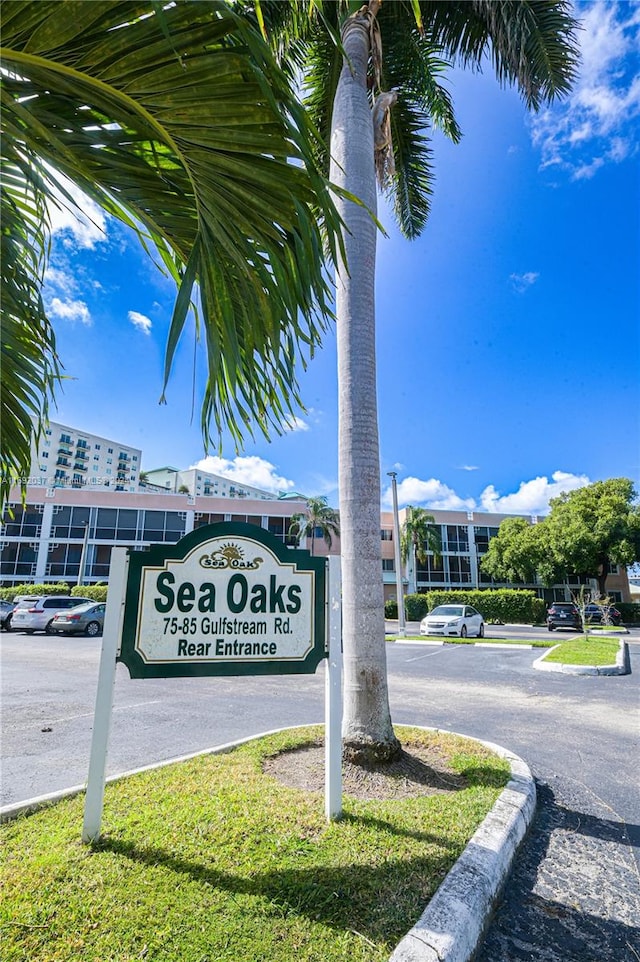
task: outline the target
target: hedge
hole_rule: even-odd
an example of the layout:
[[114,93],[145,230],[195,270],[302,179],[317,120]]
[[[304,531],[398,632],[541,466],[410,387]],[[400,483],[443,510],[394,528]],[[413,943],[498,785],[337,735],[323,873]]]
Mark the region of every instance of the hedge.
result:
[[77,596],[101,602],[106,600],[107,584],[96,584],[70,587],[67,583],[57,583],[33,584],[23,584],[0,588],[0,599],[12,602],[18,595],[38,597],[53,595],[65,595]]
[[[534,591],[522,589],[503,589],[475,590],[443,590],[405,596],[405,616],[408,621],[420,621],[427,613],[440,604],[457,603],[469,604],[478,609],[488,623],[534,624],[545,622],[547,605],[544,600],[537,597]],[[390,619],[397,619],[397,603],[393,598],[385,602],[385,616]]]
[[23,595],[38,597],[52,595],[69,595],[70,592],[68,583],[47,583],[45,584],[23,584],[0,588],[0,597],[4,600],[13,601],[15,597]]
[[640,603],[629,602],[625,603],[621,602],[615,602],[615,607],[620,611],[623,624],[636,624],[640,623]]

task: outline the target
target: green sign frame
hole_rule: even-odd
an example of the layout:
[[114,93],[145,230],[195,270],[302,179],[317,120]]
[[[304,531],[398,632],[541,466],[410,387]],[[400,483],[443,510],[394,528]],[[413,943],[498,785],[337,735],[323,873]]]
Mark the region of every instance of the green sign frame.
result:
[[[142,551],[128,550],[128,568],[120,650],[116,659],[127,667],[131,678],[190,677],[286,674],[313,674],[322,659],[327,658],[326,627],[326,559],[313,557],[308,550],[287,547],[267,530],[256,525],[238,522],[223,522],[197,528],[173,544],[155,544]],[[220,543],[221,539],[238,539],[244,546],[248,542],[260,549],[268,549],[268,563],[277,570],[299,574],[310,587],[312,610],[300,617],[310,617],[310,643],[302,656],[275,656],[265,659],[248,657],[220,660],[191,660],[187,657],[166,659],[161,663],[150,662],[140,648],[139,639],[144,589],[151,572],[165,572],[165,577],[172,586],[176,577],[166,573],[170,568],[175,571],[180,563],[194,558],[196,549],[202,549],[206,554],[198,555],[200,565],[215,570],[223,569],[240,582],[234,586],[246,591],[247,579],[242,572],[256,567],[266,559],[259,557],[252,563],[242,559],[243,550],[234,552],[232,542],[207,556],[206,549],[213,543]],[[209,645],[186,639],[181,640],[183,651],[209,651],[213,642],[209,634]],[[190,584],[182,596],[189,601],[180,611],[195,609]],[[295,603],[299,604],[299,592],[289,596],[292,603],[288,610],[296,610]],[[281,605],[282,588],[275,591],[277,603]],[[210,594],[215,597],[213,583],[208,583]],[[174,594],[173,589],[166,587],[167,596]],[[267,589],[260,587],[265,597]],[[283,623],[285,618],[275,618]]]

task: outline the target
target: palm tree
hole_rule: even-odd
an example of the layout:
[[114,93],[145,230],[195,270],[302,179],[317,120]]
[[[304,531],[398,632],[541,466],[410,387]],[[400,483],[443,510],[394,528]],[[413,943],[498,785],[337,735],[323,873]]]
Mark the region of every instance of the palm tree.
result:
[[417,560],[423,565],[426,561],[428,550],[436,556],[440,555],[442,548],[440,535],[438,529],[434,527],[435,521],[434,517],[422,508],[407,506],[401,532],[401,554],[402,560],[405,564],[410,560],[409,571],[409,593],[415,593],[417,589]]
[[[323,160],[333,182],[348,193],[339,197],[338,207],[344,222],[345,256],[337,268],[336,291],[339,404],[339,460],[345,686],[343,744],[347,758],[381,760],[395,756],[400,746],[394,734],[388,705],[379,524],[380,477],[376,390],[375,323],[374,287],[377,227],[370,215],[376,211],[376,173],[391,202],[400,228],[409,239],[420,235],[428,216],[431,185],[429,126],[436,125],[456,141],[459,135],[449,96],[437,80],[450,61],[479,70],[490,58],[500,82],[517,84],[527,106],[534,109],[568,91],[576,70],[575,22],[568,0],[400,0],[357,3],[323,0],[285,4],[274,0],[254,0],[240,4],[246,11],[255,8],[276,48],[304,73],[305,101],[325,143]],[[355,204],[349,195],[359,197],[365,206]]]
[[177,285],[177,296],[166,348],[164,386],[166,390],[175,350],[191,308],[197,309],[196,328],[207,349],[208,375],[201,416],[205,447],[227,429],[238,445],[255,422],[265,434],[285,431],[299,399],[295,368],[318,345],[330,314],[330,290],[323,268],[334,247],[339,225],[336,211],[315,161],[314,134],[290,82],[257,30],[222,0],[163,4],[148,0],[97,0],[83,4],[45,0],[5,0],[2,9],[2,305],[3,309],[0,490],[4,501],[13,480],[28,473],[31,437],[39,430],[61,370],[53,332],[41,296],[49,242],[48,208],[53,203],[75,206],[69,182],[136,231],[145,247]]
[[307,510],[303,513],[297,513],[292,516],[288,532],[289,536],[294,537],[299,540],[304,537],[311,538],[311,555],[314,555],[315,538],[318,531],[330,550],[332,543],[332,537],[340,535],[340,524],[338,512],[334,509],[328,506],[328,499],[323,496],[307,498]]

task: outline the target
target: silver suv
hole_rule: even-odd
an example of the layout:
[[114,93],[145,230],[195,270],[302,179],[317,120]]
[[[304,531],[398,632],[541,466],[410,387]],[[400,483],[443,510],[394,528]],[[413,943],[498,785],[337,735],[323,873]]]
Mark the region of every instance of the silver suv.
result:
[[12,612],[11,629],[29,634],[39,630],[50,634],[52,621],[57,613],[91,601],[90,599],[78,597],[54,595],[34,599],[32,604],[27,607],[20,605]]

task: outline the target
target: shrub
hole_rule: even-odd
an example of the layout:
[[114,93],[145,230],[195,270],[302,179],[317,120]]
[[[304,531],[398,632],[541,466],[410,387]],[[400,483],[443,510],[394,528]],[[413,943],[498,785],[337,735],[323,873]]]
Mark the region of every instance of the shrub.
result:
[[15,585],[0,589],[0,597],[4,600],[13,601],[15,597],[21,595],[32,596],[65,595],[71,594],[67,583],[47,583],[45,584],[23,584]]
[[433,606],[429,604],[428,599],[429,596],[425,594],[413,594],[405,596],[405,612],[407,621],[420,621],[428,612]]
[[72,588],[70,594],[73,596],[78,596],[90,599],[97,602],[105,602],[106,600],[108,587],[107,584],[94,584],[92,585],[76,586]]
[[107,585],[103,584],[84,585],[71,587],[66,583],[57,583],[31,584],[23,584],[0,588],[0,599],[12,602],[15,597],[22,595],[31,596],[66,595],[77,596],[101,602],[106,601]]
[[530,624],[543,622],[546,614],[546,604],[543,599],[538,598],[533,591],[521,589],[492,589],[482,590],[473,589],[469,590],[447,590],[433,591],[423,594],[406,596],[405,607],[408,620],[420,620],[429,611],[441,604],[456,603],[468,604],[478,609],[488,623],[515,623]]
[[388,599],[385,603],[385,618],[388,619],[394,620],[398,618],[398,609],[397,600],[393,599]]
[[629,602],[625,603],[621,602],[616,602],[615,607],[620,611],[623,624],[635,624],[640,623],[640,603]]

